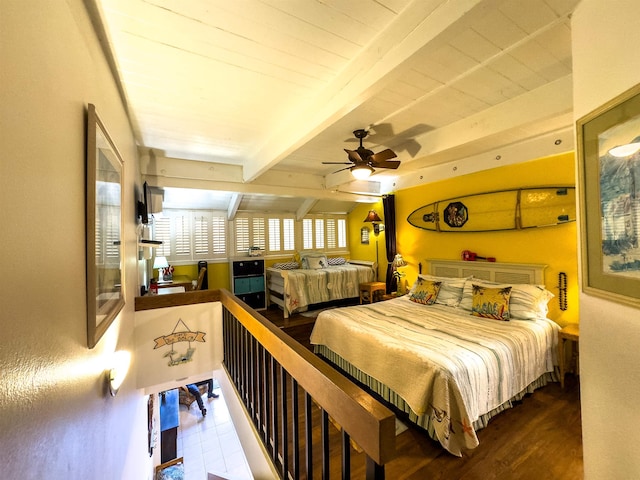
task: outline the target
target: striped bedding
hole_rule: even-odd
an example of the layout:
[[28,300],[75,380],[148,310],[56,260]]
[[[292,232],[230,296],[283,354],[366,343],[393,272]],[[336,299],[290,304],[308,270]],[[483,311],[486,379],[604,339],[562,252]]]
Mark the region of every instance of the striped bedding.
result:
[[478,444],[475,430],[483,426],[483,416],[502,410],[512,399],[553,377],[556,354],[558,325],[548,319],[499,321],[471,316],[468,311],[441,305],[425,306],[402,298],[361,306],[327,310],[318,315],[311,337],[317,351],[353,370],[381,384],[395,396],[409,407],[413,421],[423,426],[452,454],[461,456],[463,450],[475,448]]
[[345,264],[319,269],[308,269],[284,270],[279,273],[284,278],[284,301],[288,312],[294,312],[309,305],[350,298],[359,297],[359,284],[374,281],[374,272],[372,268],[359,265]]

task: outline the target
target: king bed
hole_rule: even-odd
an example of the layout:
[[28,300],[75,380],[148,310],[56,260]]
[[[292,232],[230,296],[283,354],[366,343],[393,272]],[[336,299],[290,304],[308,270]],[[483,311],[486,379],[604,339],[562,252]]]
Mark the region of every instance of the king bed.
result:
[[429,274],[419,276],[408,295],[374,304],[325,310],[318,315],[311,337],[315,351],[408,415],[409,420],[423,428],[448,451],[457,456],[478,445],[477,430],[486,426],[489,419],[512,405],[526,394],[556,379],[558,325],[546,317],[547,302],[554,296],[543,287],[543,265],[508,264],[429,260]]
[[333,258],[328,258],[323,254],[303,254],[300,263],[296,262],[277,263],[267,269],[267,285],[269,296],[269,301],[278,305],[283,309],[285,319],[293,313],[307,311],[309,305],[313,305],[359,297],[359,284],[375,281],[375,262],[352,260],[348,261],[341,257]]

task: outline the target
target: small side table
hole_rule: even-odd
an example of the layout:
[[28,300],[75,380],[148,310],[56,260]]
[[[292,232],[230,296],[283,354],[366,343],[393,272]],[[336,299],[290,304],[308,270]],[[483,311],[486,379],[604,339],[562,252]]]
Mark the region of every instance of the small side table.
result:
[[560,330],[558,337],[558,347],[560,379],[561,387],[564,388],[564,377],[568,370],[565,346],[565,342],[571,342],[571,353],[570,366],[575,362],[575,370],[573,370],[577,376],[579,373],[579,324],[569,324]]
[[382,282],[368,282],[366,283],[362,283],[359,285],[360,297],[360,304],[364,303],[365,299],[368,299],[369,303],[373,303],[374,299],[374,292],[382,292],[382,296],[386,291],[386,283]]

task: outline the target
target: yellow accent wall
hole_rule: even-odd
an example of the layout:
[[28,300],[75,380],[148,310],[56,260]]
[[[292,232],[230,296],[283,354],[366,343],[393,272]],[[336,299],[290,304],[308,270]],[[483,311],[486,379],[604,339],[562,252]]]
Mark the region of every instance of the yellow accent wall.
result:
[[[472,194],[520,187],[570,185],[575,185],[575,162],[573,152],[497,168],[401,190],[395,193],[397,228],[397,250],[410,265],[402,269],[410,286],[415,281],[418,271],[418,263],[422,262],[426,272],[426,258],[449,259],[460,259],[462,250],[471,250],[481,256],[496,257],[498,262],[510,262],[544,264],[548,265],[545,271],[545,287],[557,296],[549,302],[549,317],[561,325],[578,322],[577,231],[576,222],[557,226],[517,231],[466,233],[440,233],[427,231],[411,226],[406,220],[410,213],[420,207],[436,201]],[[360,245],[360,228],[365,225],[362,221],[370,208],[376,210],[382,218],[382,202],[372,205],[360,205],[349,215],[351,257],[375,260],[375,243],[368,245]],[[565,272],[568,277],[568,311],[560,311],[557,299],[558,272]],[[383,280],[386,269],[384,232],[379,235],[379,279]]]
[[[208,289],[218,289],[222,288],[230,290],[230,283],[229,262],[224,262],[216,263],[208,262],[207,270],[208,280]],[[192,265],[183,265],[174,267],[174,275],[184,275],[194,280],[198,278],[198,267],[196,263]],[[154,274],[157,278],[157,271],[154,270]]]
[[[384,222],[383,207],[381,200],[374,204],[360,204],[356,206],[348,216],[349,232],[349,240],[350,258],[356,260],[361,260],[376,261],[376,237],[373,232],[372,224],[363,222],[370,210],[374,210]],[[377,237],[378,257],[378,280],[384,281],[386,274],[385,234],[383,230]],[[369,228],[370,232],[370,244],[361,244],[361,227]]]

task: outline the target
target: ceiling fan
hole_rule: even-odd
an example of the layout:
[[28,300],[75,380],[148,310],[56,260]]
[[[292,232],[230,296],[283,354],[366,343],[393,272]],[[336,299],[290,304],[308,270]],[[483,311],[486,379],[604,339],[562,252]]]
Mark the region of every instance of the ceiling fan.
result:
[[336,171],[335,173],[349,169],[355,178],[361,180],[368,178],[371,174],[375,172],[375,168],[397,169],[401,161],[389,160],[397,156],[390,148],[374,154],[371,150],[364,148],[362,141],[368,135],[368,131],[363,129],[358,129],[353,132],[354,136],[359,139],[360,145],[356,150],[343,149],[348,153],[349,162],[321,162],[324,164],[349,165],[351,166]]

